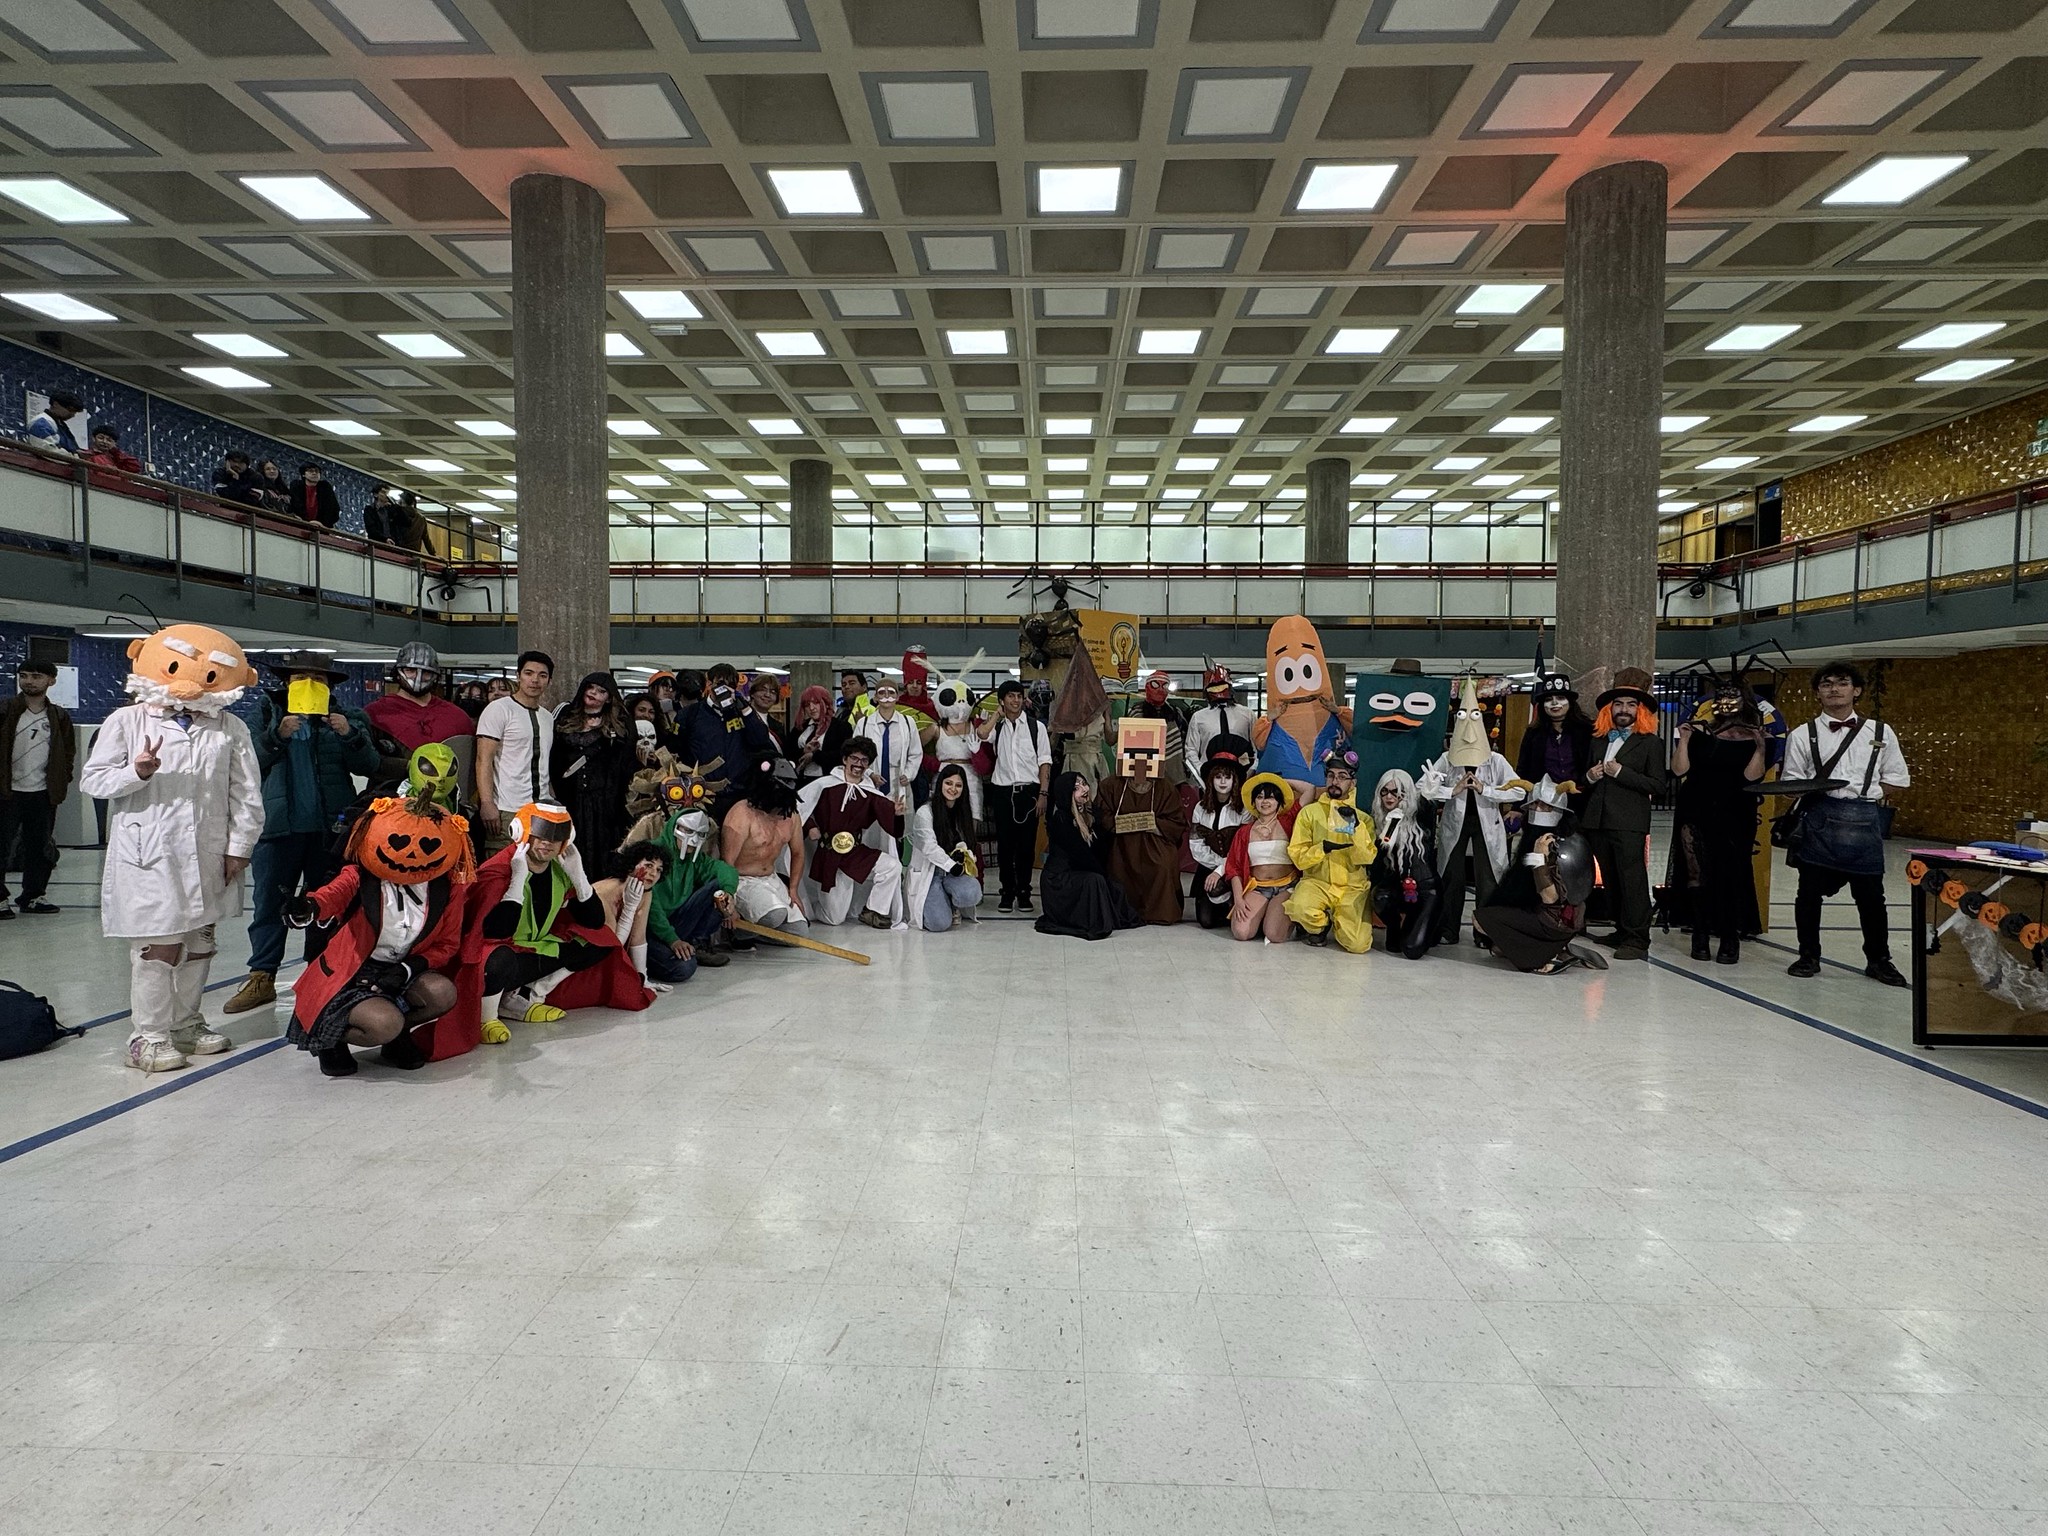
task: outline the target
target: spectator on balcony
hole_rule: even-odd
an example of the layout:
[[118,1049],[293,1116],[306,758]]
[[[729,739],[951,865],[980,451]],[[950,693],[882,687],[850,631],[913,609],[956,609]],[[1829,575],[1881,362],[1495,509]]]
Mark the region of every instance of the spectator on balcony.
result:
[[87,463],[131,474],[140,473],[143,469],[142,460],[120,450],[118,432],[112,426],[96,425],[90,431],[90,451],[83,456]]
[[260,490],[247,454],[239,450],[230,450],[225,454],[222,462],[215,470],[212,477],[212,494],[222,501],[251,506],[262,506]]
[[375,542],[391,542],[390,516],[395,508],[392,487],[378,484],[373,490],[371,500],[364,506],[362,514],[365,537]]
[[255,476],[255,484],[259,505],[267,511],[283,514],[292,511],[294,501],[293,490],[274,460],[266,459],[259,463]]
[[83,410],[82,402],[76,395],[59,390],[48,394],[46,408],[31,420],[28,427],[28,436],[35,444],[75,454],[81,453],[81,445],[70,422]]
[[330,529],[338,525],[340,512],[338,498],[332,485],[324,481],[321,469],[317,465],[309,463],[301,466],[299,483],[291,489],[289,507],[291,513],[306,522]]
[[419,511],[417,496],[412,491],[400,491],[387,515],[388,541],[402,549],[413,552],[432,552],[428,544],[428,524],[423,514]]

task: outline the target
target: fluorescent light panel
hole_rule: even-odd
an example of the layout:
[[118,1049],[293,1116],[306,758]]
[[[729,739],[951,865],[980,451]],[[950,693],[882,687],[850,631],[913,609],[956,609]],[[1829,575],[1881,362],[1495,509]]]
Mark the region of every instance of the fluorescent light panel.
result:
[[58,177],[21,176],[0,178],[0,195],[42,217],[60,224],[114,224],[131,222],[126,214],[87,192]]
[[241,358],[279,358],[288,355],[284,350],[248,333],[193,333],[194,340],[226,356]]
[[193,378],[222,389],[257,390],[273,387],[267,381],[242,370],[225,366],[183,366],[180,371]]
[[1381,205],[1399,168],[1394,163],[1327,163],[1314,166],[1303,182],[1295,204],[1295,211],[1374,211]]
[[371,220],[372,214],[324,177],[317,175],[246,175],[236,178],[243,186],[297,222],[308,223]]
[[1824,195],[1821,203],[1833,206],[1899,206],[1970,164],[1970,156],[1961,154],[1930,155],[1888,155],[1878,159]]
[[770,168],[765,173],[785,212],[792,216],[862,215],[868,212],[850,169],[843,167],[812,167],[808,168]]
[[118,317],[114,314],[60,292],[44,291],[20,291],[1,294],[8,302],[54,320],[77,323],[114,322]]

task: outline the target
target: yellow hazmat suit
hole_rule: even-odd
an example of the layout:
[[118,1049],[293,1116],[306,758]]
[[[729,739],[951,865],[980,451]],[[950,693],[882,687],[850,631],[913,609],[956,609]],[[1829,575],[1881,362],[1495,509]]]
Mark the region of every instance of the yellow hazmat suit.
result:
[[1342,799],[1320,798],[1301,809],[1289,841],[1289,857],[1303,876],[1286,903],[1287,914],[1311,935],[1333,927],[1336,942],[1347,951],[1362,953],[1371,949],[1371,926],[1367,911],[1369,888],[1367,868],[1378,849],[1371,817],[1357,812],[1354,790]]

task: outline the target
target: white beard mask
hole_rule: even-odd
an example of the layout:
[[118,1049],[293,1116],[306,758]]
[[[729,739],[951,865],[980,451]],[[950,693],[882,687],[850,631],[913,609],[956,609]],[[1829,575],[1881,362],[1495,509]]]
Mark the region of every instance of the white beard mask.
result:
[[165,713],[189,713],[215,717],[240,700],[246,690],[242,687],[199,695],[191,700],[174,696],[166,683],[131,673],[126,681],[125,691],[138,702]]

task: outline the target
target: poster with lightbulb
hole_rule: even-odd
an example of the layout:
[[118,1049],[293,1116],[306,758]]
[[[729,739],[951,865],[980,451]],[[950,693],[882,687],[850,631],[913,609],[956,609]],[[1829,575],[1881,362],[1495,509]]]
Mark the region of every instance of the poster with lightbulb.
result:
[[1140,622],[1138,615],[1090,609],[1077,611],[1080,638],[1096,667],[1098,674],[1113,691],[1120,685],[1128,685],[1137,674],[1141,659]]

